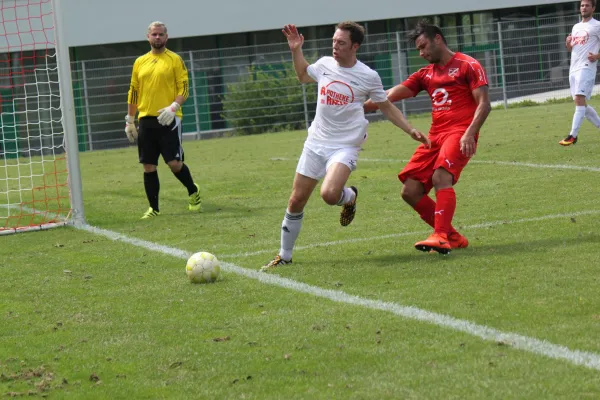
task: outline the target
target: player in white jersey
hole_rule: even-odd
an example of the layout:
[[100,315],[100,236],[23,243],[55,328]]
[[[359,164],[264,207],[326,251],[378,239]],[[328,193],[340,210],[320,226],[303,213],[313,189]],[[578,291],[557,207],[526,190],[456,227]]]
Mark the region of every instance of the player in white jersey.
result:
[[596,127],[600,129],[600,118],[594,108],[585,101],[590,99],[594,85],[598,59],[600,59],[600,22],[592,17],[596,6],[596,0],[582,0],[580,4],[581,22],[574,25],[571,33],[566,39],[566,47],[571,53],[571,61],[569,75],[570,90],[576,106],[572,122],[572,128],[568,136],[558,143],[564,146],[568,146],[577,143],[579,130],[585,117]]
[[304,208],[320,179],[324,178],[320,193],[326,204],[342,206],[340,222],[343,227],[349,225],[355,217],[357,192],[356,186],[346,187],[346,183],[355,168],[362,143],[366,140],[368,121],[364,117],[363,103],[370,98],[390,121],[403,130],[415,140],[429,146],[427,137],[411,126],[398,109],[388,100],[379,75],[356,58],[356,53],[364,38],[364,28],[355,22],[343,22],[338,24],[333,37],[333,57],[323,57],[310,66],[301,52],[304,38],[298,31],[295,25],[286,25],[283,30],[292,54],[293,63],[299,81],[303,83],[318,82],[318,95],[316,116],[310,127],[303,151],[298,163],[292,191],[281,227],[281,246],[278,255],[261,269],[265,271],[292,262],[293,247],[301,229]]

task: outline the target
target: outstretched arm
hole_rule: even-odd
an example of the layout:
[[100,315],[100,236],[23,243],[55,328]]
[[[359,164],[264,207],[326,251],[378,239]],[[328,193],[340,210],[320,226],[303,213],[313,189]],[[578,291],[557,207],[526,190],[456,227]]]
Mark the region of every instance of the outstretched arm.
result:
[[[395,102],[404,99],[413,97],[414,93],[410,89],[403,85],[399,84],[390,89],[386,90],[387,97],[390,102]],[[364,111],[367,112],[375,111],[380,107],[370,99],[364,104]]]
[[384,102],[378,103],[374,103],[382,112],[388,120],[411,136],[413,139],[422,143],[427,147],[430,147],[430,142],[426,135],[425,135],[415,128],[414,129],[406,119],[400,110],[396,107],[388,100]]
[[314,81],[307,72],[309,64],[303,56],[302,47],[304,40],[303,35],[299,33],[295,25],[288,24],[284,26],[283,33],[287,40],[292,56],[293,64],[299,81],[303,83],[309,83]]

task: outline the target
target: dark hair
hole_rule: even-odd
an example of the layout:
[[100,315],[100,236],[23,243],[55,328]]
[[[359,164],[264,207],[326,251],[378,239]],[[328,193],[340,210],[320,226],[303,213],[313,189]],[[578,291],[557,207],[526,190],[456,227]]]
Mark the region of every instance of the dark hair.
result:
[[[589,0],[591,3],[592,7],[594,7],[595,9],[596,5],[596,0]],[[585,0],[581,0],[580,5],[583,1]]]
[[357,43],[361,45],[364,39],[365,31],[364,27],[355,22],[349,21],[345,21],[340,23],[336,26],[336,29],[344,30],[349,32],[350,34],[351,43]]
[[447,44],[446,40],[442,32],[441,28],[436,25],[432,24],[426,19],[421,19],[416,25],[413,30],[408,33],[408,37],[412,42],[416,42],[417,38],[422,35],[425,35],[428,39],[433,40],[435,36],[439,34],[445,44]]

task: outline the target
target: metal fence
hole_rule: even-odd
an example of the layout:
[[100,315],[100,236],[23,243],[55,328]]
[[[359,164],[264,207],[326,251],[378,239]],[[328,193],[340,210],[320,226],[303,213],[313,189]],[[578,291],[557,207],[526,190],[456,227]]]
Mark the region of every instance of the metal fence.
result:
[[[301,85],[295,78],[291,64],[291,56],[283,35],[281,42],[275,44],[200,51],[191,51],[180,53],[188,66],[190,82],[190,96],[184,107],[183,129],[186,137],[205,138],[231,131],[251,133],[288,129],[305,129],[315,115],[316,84]],[[444,29],[450,49],[466,53],[479,60],[488,73],[492,101],[507,102],[524,97],[543,94],[548,97],[568,97],[569,54],[565,48],[565,39],[579,19],[577,15],[541,19],[519,20]],[[127,146],[123,120],[132,67],[135,57],[72,62],[72,68],[77,124],[81,150],[92,150]],[[405,31],[391,34],[367,35],[358,55],[359,59],[379,73],[386,88],[399,83],[426,63],[407,39]],[[331,53],[331,37],[305,41],[304,54],[310,62]],[[426,95],[397,104],[406,114],[428,112],[432,104]],[[28,132],[19,132],[25,137]]]

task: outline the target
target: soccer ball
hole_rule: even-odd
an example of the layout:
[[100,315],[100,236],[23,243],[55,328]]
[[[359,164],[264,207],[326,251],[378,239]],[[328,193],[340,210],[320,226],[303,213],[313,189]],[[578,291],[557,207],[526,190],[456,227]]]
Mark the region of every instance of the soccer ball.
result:
[[217,258],[213,254],[206,252],[199,252],[194,254],[188,259],[186,267],[186,273],[189,279],[194,283],[204,283],[216,281],[220,273],[220,264]]

